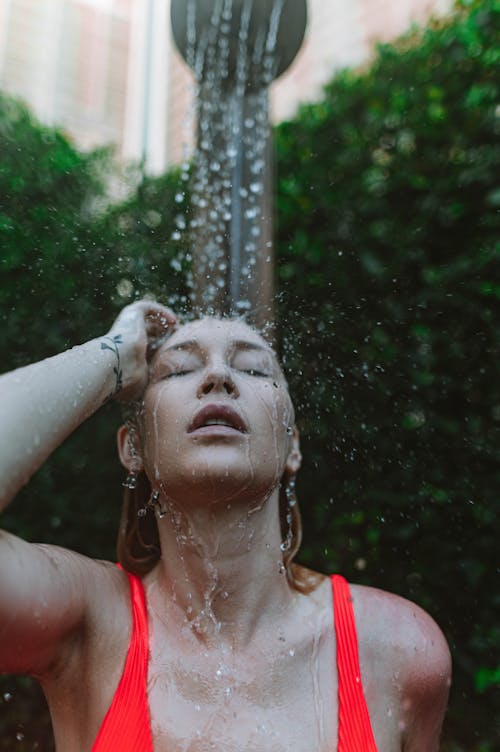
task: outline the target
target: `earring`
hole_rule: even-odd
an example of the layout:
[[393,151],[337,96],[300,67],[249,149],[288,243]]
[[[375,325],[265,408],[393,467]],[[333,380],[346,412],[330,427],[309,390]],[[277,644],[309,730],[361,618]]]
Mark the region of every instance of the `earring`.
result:
[[122,486],[131,490],[135,490],[137,486],[137,482],[138,476],[137,472],[133,471],[129,471],[124,482],[123,481]]
[[292,475],[289,480],[285,488],[285,493],[289,507],[294,507],[297,501],[295,490],[295,475]]
[[137,512],[137,516],[142,518],[147,515],[148,511],[152,511],[154,514],[154,507],[158,504],[159,496],[160,496],[159,491],[155,490],[151,494],[145,506],[140,508]]
[[287,531],[285,539],[280,546],[281,551],[285,552],[291,549],[293,538],[293,532],[292,525],[293,521],[292,508],[297,502],[295,491],[295,476],[291,476],[285,488],[285,494],[288,506],[286,514]]
[[158,509],[158,516],[161,520],[166,515],[167,511],[160,503],[160,492],[157,490],[151,492],[147,505],[138,510],[137,515],[139,517],[145,517],[149,511],[154,512],[156,506]]

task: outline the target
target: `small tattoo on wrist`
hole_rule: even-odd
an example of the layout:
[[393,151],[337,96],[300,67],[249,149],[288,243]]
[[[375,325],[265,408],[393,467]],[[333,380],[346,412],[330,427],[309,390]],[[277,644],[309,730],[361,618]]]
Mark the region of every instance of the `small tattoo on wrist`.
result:
[[108,336],[104,337],[104,341],[101,342],[101,350],[109,350],[114,352],[117,360],[116,365],[113,369],[116,376],[116,385],[112,396],[113,396],[120,392],[123,386],[123,377],[120,359],[119,348],[118,346],[123,342],[121,333],[112,337]]

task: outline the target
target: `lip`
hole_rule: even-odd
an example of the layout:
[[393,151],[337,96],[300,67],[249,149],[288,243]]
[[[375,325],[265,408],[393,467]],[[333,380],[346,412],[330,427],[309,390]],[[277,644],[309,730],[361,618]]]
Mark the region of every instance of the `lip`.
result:
[[[247,427],[245,422],[239,413],[229,405],[212,403],[205,406],[196,413],[188,429],[188,433],[192,433],[196,431],[224,433],[235,431],[242,433],[247,433]],[[220,425],[205,425],[208,419],[223,420],[229,424],[228,426]]]

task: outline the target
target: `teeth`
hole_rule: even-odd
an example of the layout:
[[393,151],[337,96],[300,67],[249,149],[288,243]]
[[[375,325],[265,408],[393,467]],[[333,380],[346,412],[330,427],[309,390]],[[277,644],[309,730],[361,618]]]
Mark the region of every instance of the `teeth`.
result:
[[213,418],[214,419],[208,419],[204,424],[205,426],[214,425],[220,425],[227,426],[232,428],[233,426],[229,423],[228,422],[221,419],[217,419]]

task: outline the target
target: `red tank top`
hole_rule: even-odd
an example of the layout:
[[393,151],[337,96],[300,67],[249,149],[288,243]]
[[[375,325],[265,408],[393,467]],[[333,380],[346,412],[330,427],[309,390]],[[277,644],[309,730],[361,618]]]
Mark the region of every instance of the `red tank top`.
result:
[[[153,748],[147,692],[148,659],[149,655],[147,613],[144,591],[141,580],[135,576],[127,573],[130,585],[133,617],[132,635],[121,678],[111,704],[92,748],[92,752],[153,752]],[[339,716],[337,752],[377,752],[362,686],[359,663],[357,637],[351,596],[348,583],[339,575],[332,575],[331,580],[333,593],[334,617],[337,651],[338,693]]]

